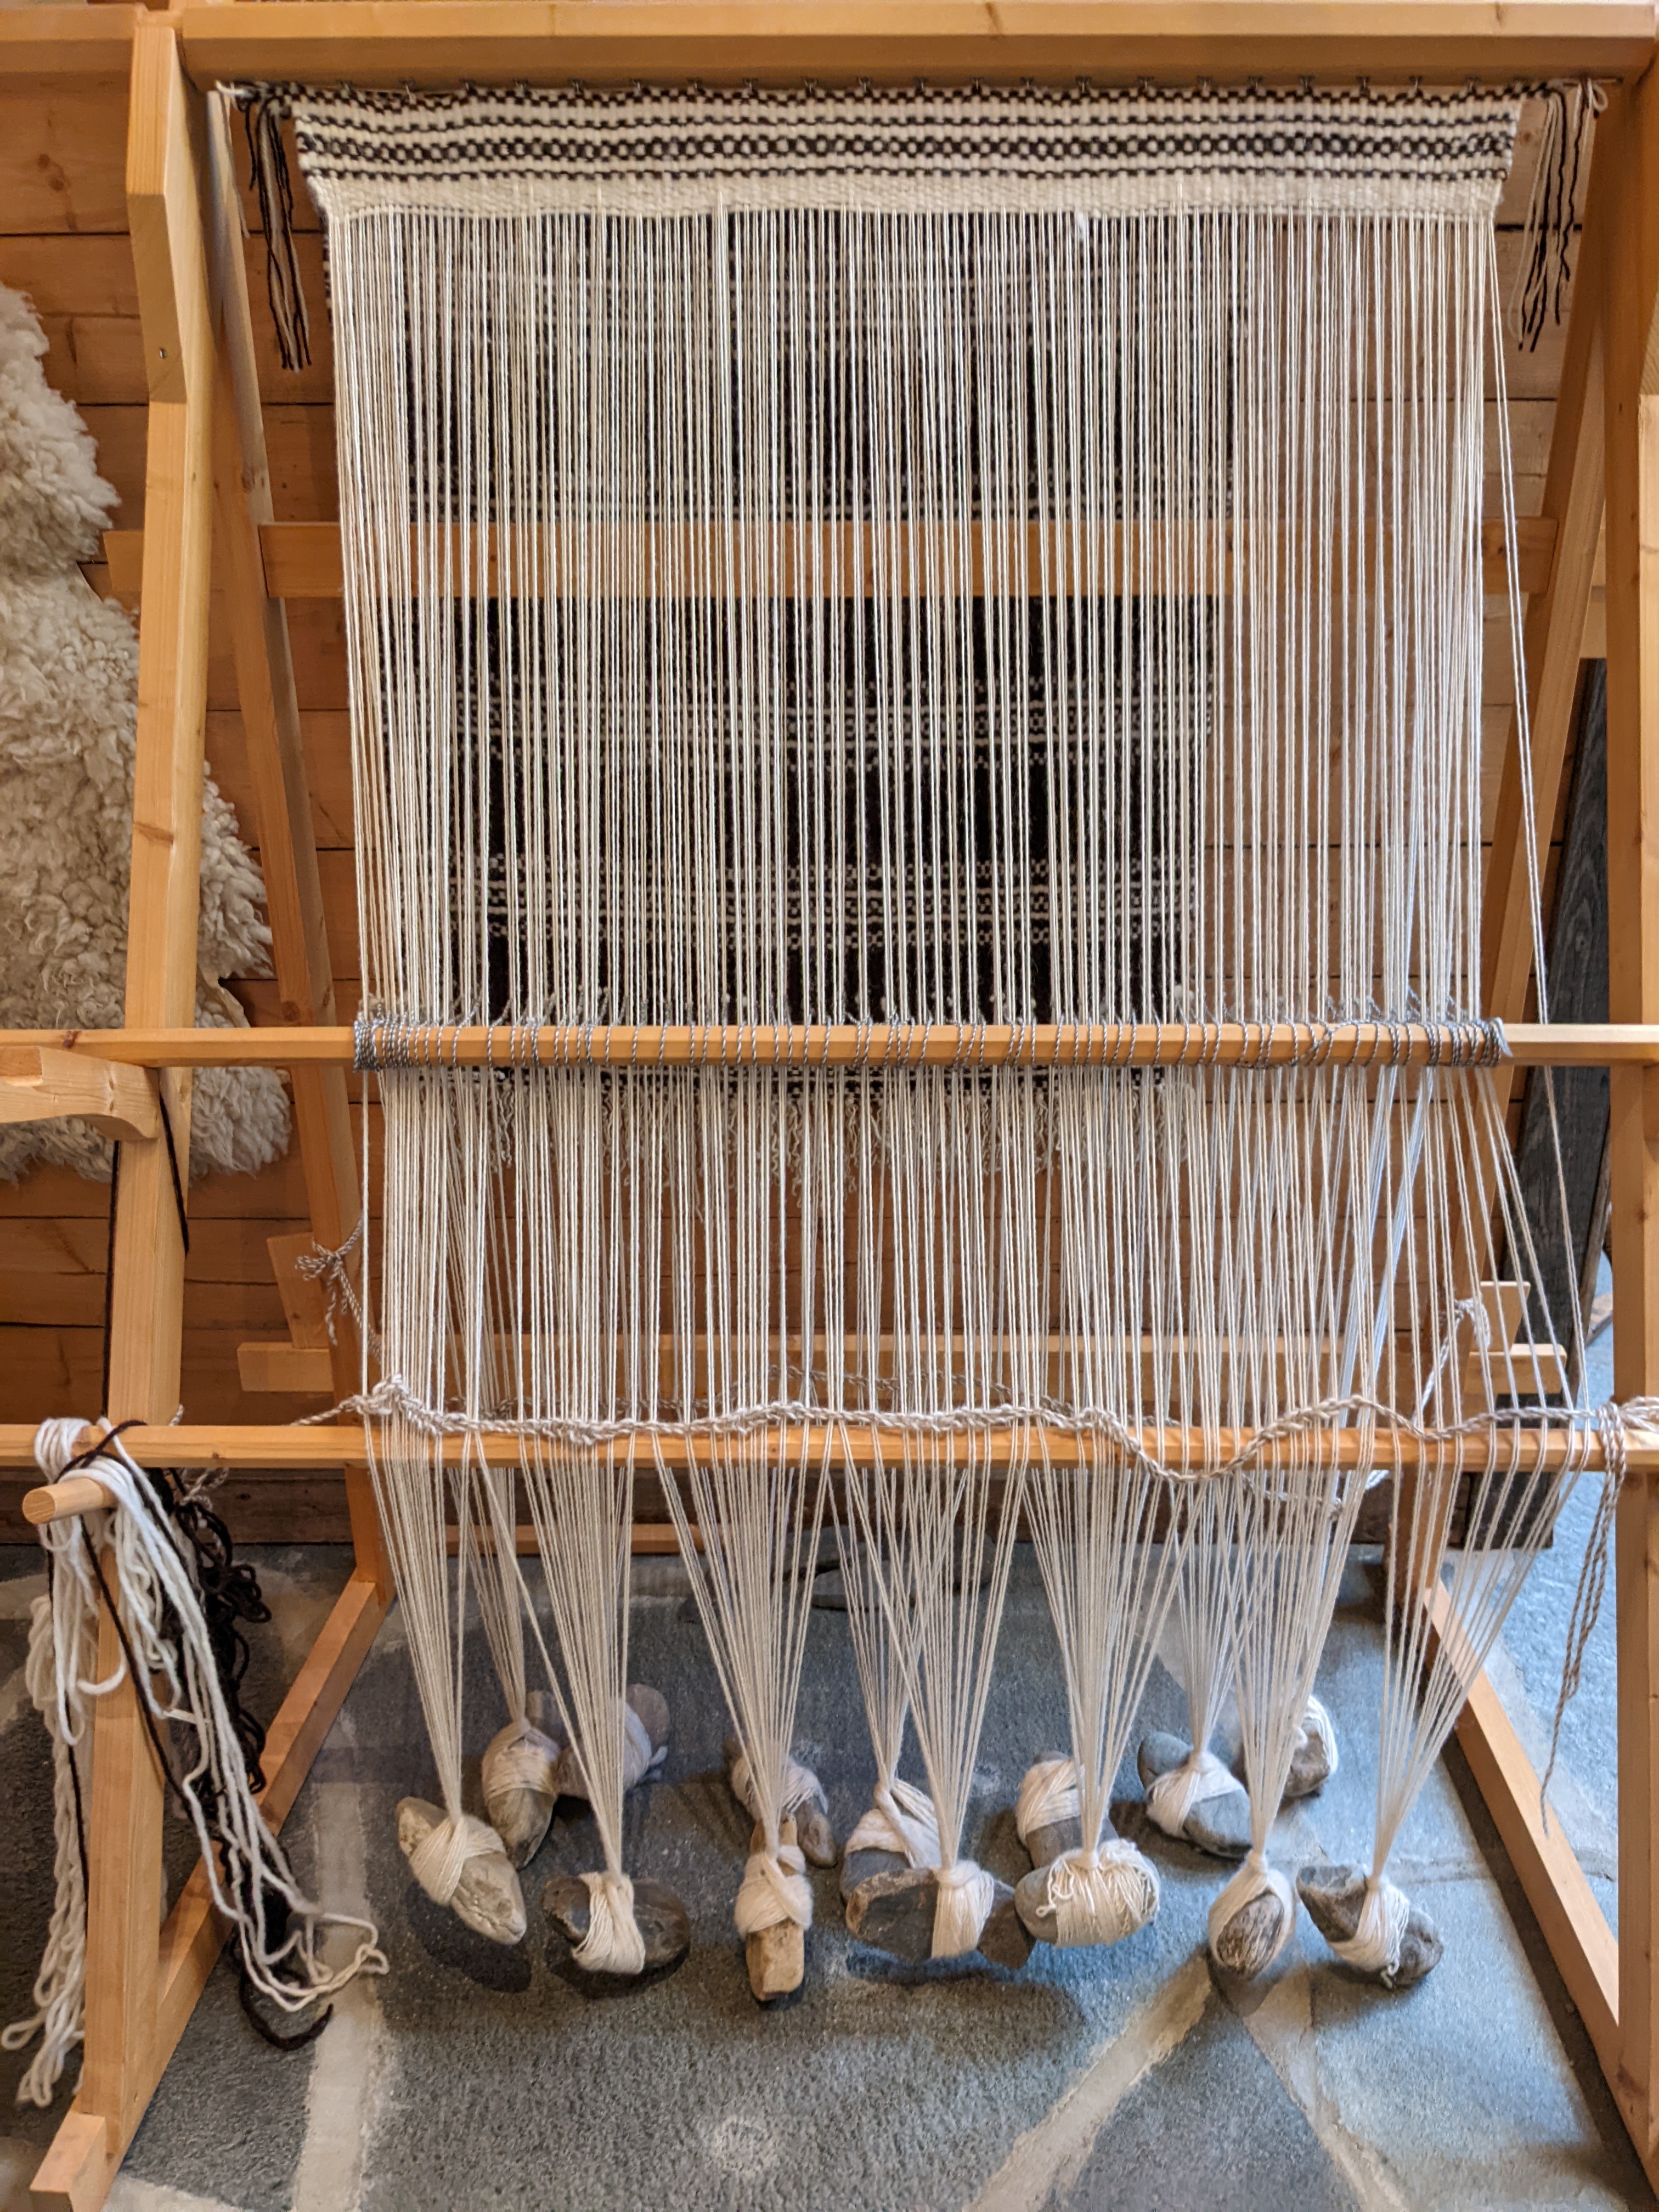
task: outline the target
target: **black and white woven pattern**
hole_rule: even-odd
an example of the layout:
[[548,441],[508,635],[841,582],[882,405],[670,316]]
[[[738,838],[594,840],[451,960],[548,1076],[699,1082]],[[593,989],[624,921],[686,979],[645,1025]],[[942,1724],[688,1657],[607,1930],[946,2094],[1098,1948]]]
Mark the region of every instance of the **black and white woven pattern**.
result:
[[1449,93],[1139,88],[466,88],[434,93],[356,88],[271,88],[293,112],[303,172],[325,212],[336,216],[386,204],[520,212],[537,207],[692,213],[701,205],[1033,210],[1056,204],[1092,210],[1212,204],[1403,208],[1475,214],[1492,205],[1510,164],[1519,104],[1515,94],[1473,88]]

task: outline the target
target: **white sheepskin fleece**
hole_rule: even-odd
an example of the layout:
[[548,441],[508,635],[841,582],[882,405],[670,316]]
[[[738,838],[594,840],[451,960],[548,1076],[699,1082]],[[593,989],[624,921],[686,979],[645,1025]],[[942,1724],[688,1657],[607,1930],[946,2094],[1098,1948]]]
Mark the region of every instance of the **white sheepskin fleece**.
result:
[[[0,1026],[118,1027],[123,1019],[137,667],[136,629],[123,608],[91,590],[76,563],[94,556],[117,495],[98,475],[94,443],[73,407],[47,385],[42,364],[46,342],[27,301],[0,286]],[[197,1025],[245,1025],[245,1016],[220,979],[270,972],[260,873],[239,839],[233,810],[209,779],[203,802]],[[190,1143],[192,1175],[254,1170],[287,1151],[289,1106],[280,1079],[264,1070],[198,1072],[193,1086]],[[84,1123],[66,1121],[0,1128],[0,1176],[14,1181],[36,1159],[59,1162],[95,1180],[109,1177],[110,1144]]]

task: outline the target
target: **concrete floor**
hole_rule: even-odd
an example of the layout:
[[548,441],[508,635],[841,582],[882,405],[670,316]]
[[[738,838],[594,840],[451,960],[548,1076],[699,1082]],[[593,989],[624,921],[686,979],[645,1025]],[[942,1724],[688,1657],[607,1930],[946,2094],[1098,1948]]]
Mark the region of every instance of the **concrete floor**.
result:
[[[451,2208],[813,2207],[813,2211],[1152,2212],[1152,2208],[1617,2206],[1652,2202],[1596,2067],[1456,1752],[1437,1769],[1395,1853],[1395,1875],[1428,1904],[1448,1942],[1443,1964],[1416,1992],[1392,1997],[1346,1975],[1307,1924],[1267,1984],[1241,1993],[1213,1981],[1201,1947],[1215,1865],[1143,1828],[1132,1766],[1121,1777],[1121,1826],[1157,1857],[1164,1907],[1152,1928],[1107,1954],[1038,1952],[1019,1974],[960,1965],[909,1971],[851,1942],[823,1874],[802,1996],[764,2015],[750,2002],[729,1917],[747,1834],[718,1772],[723,1717],[707,1649],[676,1562],[640,1563],[631,1672],[668,1692],[676,1726],[665,1780],[629,1800],[629,1863],[672,1882],[693,1917],[694,1951],[679,1972],[652,1986],[600,1999],[568,1966],[539,1911],[545,1875],[597,1863],[586,1823],[567,1804],[526,1881],[531,1932],[510,1954],[474,1939],[413,1888],[392,1838],[392,1805],[430,1777],[397,1613],[385,1626],[288,1826],[297,1864],[325,1902],[377,1917],[392,1972],[353,1988],[314,2046],[283,2056],[253,2037],[222,1965],[187,2030],[110,2199],[120,2211],[450,2212]],[[50,1902],[49,1766],[20,1674],[33,1560],[0,1553],[0,1790],[10,1817],[0,1911],[0,2015],[21,2011]],[[1279,1820],[1279,1863],[1362,1856],[1371,1830],[1380,1640],[1377,1568],[1351,1564],[1319,1682],[1340,1730],[1343,1764],[1323,1794]],[[1024,1866],[1007,1812],[1025,1764],[1063,1742],[1060,1686],[1040,1585],[1029,1557],[1017,1565],[977,1777],[977,1855],[1006,1873]],[[1565,1621],[1594,1499],[1584,1492],[1514,1618],[1493,1669],[1525,1737],[1547,1741]],[[823,1777],[842,1832],[862,1808],[870,1774],[844,1615],[818,1612],[811,1632],[798,1741]],[[1567,1734],[1556,1802],[1610,1910],[1615,1909],[1610,1620]],[[312,1636],[349,1564],[342,1553],[265,1550],[257,1559],[278,1616],[259,1658],[268,1698]],[[0,2059],[0,2207],[15,2203],[56,2118],[10,2106],[21,2060]],[[1161,1668],[1148,1691],[1147,1723],[1176,1723],[1181,1698]],[[469,1733],[482,1744],[496,1706],[481,1658]]]

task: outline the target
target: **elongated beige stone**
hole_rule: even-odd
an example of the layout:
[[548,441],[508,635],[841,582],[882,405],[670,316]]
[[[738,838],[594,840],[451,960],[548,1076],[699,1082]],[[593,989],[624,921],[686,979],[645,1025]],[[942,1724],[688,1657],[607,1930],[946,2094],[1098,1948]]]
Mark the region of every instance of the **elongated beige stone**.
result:
[[[461,1923],[489,1940],[507,1947],[522,1940],[526,1929],[526,1914],[519,1877],[505,1852],[497,1849],[467,1859],[450,1905]],[[432,1832],[442,1825],[446,1816],[438,1806],[412,1797],[401,1800],[398,1808],[398,1842],[405,1857],[410,1859]]]
[[[750,1935],[745,1940],[745,1962],[752,1994],[757,2001],[766,2004],[799,1989],[805,1978],[805,1931],[792,1920],[785,1920]],[[798,1843],[796,1823],[787,1818],[780,1823],[779,1844],[787,1846]],[[758,1826],[753,1831],[750,1848],[751,1856],[765,1849],[765,1838]]]

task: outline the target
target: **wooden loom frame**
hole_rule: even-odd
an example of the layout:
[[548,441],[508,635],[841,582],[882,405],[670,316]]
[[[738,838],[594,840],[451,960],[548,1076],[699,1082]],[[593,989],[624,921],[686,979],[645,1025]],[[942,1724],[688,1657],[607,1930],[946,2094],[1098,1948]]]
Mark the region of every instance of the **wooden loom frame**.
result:
[[[345,1082],[350,1034],[337,1027],[283,606],[330,551],[272,522],[243,254],[204,125],[201,93],[213,83],[262,77],[396,82],[763,79],[1334,79],[1517,82],[1590,74],[1619,81],[1600,131],[1541,516],[1518,530],[1538,820],[1547,838],[1565,768],[1599,535],[1606,530],[1611,1025],[1599,1030],[1512,1030],[1518,1061],[1610,1065],[1616,1393],[1622,1399],[1659,1395],[1659,81],[1649,0],[1002,0],[696,4],[440,0],[222,5],[37,9],[0,18],[0,74],[121,76],[131,82],[126,189],[151,398],[142,561],[139,703],[125,1030],[0,1034],[0,1115],[94,1114],[125,1142],[116,1224],[108,1414],[142,1422],[125,1439],[141,1462],[344,1468],[356,1552],[355,1569],[270,1731],[264,1810],[274,1826],[288,1813],[392,1599],[393,1584],[356,1429],[177,1429],[184,1259],[156,1095],[187,1143],[191,1066],[226,1060],[288,1067],[313,1235],[337,1249],[356,1228],[358,1204]],[[1651,2180],[1659,2166],[1659,1437],[1636,1443],[1617,1528],[1620,1932],[1615,1939],[1559,1826],[1542,1826],[1535,1775],[1484,1676],[1459,1722],[1459,1737]],[[222,1943],[200,1869],[160,1924],[162,1785],[131,1684],[98,1704],[90,1808],[87,2027],[82,2085],[34,2179],[35,2202],[88,2212],[101,2203]],[[210,562],[225,589],[257,810],[284,1030],[192,1031]],[[1521,1023],[1532,970],[1518,762],[1507,757],[1487,884],[1485,1005]],[[33,1430],[3,1427],[0,1466],[30,1465]],[[354,1387],[356,1346],[332,1352],[337,1392]],[[33,1493],[34,1518],[90,1501]],[[102,1661],[118,1656],[106,1615]]]

